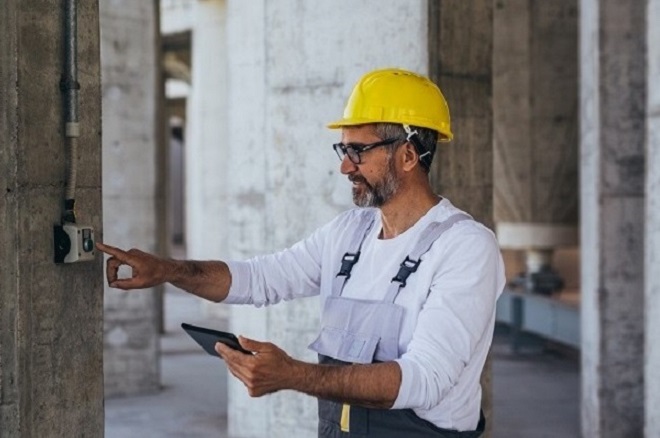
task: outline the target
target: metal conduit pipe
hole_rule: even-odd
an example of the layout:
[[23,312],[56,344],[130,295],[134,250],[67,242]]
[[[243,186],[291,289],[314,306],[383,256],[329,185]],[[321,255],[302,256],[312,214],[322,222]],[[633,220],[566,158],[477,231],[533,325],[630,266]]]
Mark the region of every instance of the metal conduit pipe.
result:
[[64,92],[65,134],[68,153],[68,172],[65,196],[65,212],[63,216],[63,222],[75,223],[75,198],[77,166],[76,166],[78,139],[80,135],[79,120],[79,93],[77,53],[77,0],[65,0],[65,60],[64,73],[59,87]]

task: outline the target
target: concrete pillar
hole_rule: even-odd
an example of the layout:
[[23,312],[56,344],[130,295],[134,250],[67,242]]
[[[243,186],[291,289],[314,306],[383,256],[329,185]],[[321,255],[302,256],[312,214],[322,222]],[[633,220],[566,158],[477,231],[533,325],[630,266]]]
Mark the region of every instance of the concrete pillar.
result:
[[[452,142],[439,145],[431,173],[433,185],[437,192],[448,198],[457,206],[467,211],[487,226],[493,228],[493,109],[492,104],[493,6],[491,1],[483,0],[464,2],[460,0],[429,2],[429,60],[431,77],[439,84],[449,104],[452,120],[452,129],[455,136]],[[490,359],[488,360],[482,375],[483,400],[482,405],[487,419],[491,419],[492,392]],[[493,422],[488,421],[488,436]]]
[[[94,261],[56,266],[53,261],[53,225],[59,223],[62,212],[68,157],[64,136],[63,98],[58,85],[63,72],[64,34],[64,2],[53,3],[30,0],[5,0],[0,3],[0,377],[0,434],[4,437],[79,436],[103,436],[102,289],[102,261],[99,255]],[[78,222],[92,226],[101,234],[101,110],[98,17],[98,5],[96,1],[78,2],[78,54],[80,93],[80,137],[77,155],[73,159],[78,168],[76,197]]]
[[[565,281],[561,297],[577,293],[578,265],[569,271],[557,269],[551,264],[553,260],[577,259],[578,231],[578,144],[577,0],[538,1],[528,0],[497,0],[494,11],[493,105],[494,129],[494,216],[498,238],[510,277],[526,272],[528,282],[527,289],[539,291],[538,282],[530,281],[533,274],[551,268]],[[559,257],[552,257],[563,247],[571,247],[571,253],[559,253]]]
[[657,341],[660,337],[660,277],[657,273],[657,268],[660,264],[660,27],[651,23],[660,23],[660,0],[649,0],[647,8],[646,33],[647,60],[648,64],[646,81],[647,91],[647,107],[646,170],[647,174],[646,189],[645,260],[644,264],[645,280],[645,368],[645,436],[650,437],[656,436],[660,430],[660,412],[657,408],[660,404],[660,345]]
[[645,128],[647,106],[646,1],[625,0],[580,0],[580,90],[581,220],[582,288],[581,324],[582,334],[582,432],[585,437],[624,437],[643,436],[644,412],[644,281]]
[[[243,259],[272,250],[267,231],[267,195],[265,146],[268,140],[266,128],[268,116],[265,108],[267,100],[266,71],[266,1],[243,2],[239,1],[227,1],[227,36],[228,78],[233,86],[228,88],[227,104],[234,110],[227,113],[231,139],[227,149],[228,159],[234,163],[231,174],[227,176],[226,201],[221,217],[226,218],[227,222],[222,232],[227,244],[222,248],[229,259]],[[239,438],[254,438],[268,435],[275,420],[272,414],[275,404],[272,396],[253,399],[248,396],[242,384],[229,376],[228,389],[228,423],[229,435]],[[230,308],[230,327],[232,331],[257,339],[275,341],[269,329],[271,313],[277,309],[254,309],[250,307]],[[307,320],[309,316],[304,313],[298,329],[308,328],[311,323]],[[311,411],[301,421],[305,427],[310,424]],[[252,29],[246,36],[242,29]],[[242,420],[250,417],[249,423]]]
[[[230,218],[226,211],[228,205],[230,168],[234,165],[229,158],[228,116],[227,93],[228,86],[227,65],[226,2],[222,0],[195,1],[190,6],[192,40],[191,49],[192,75],[191,86],[186,109],[185,162],[186,241],[187,257],[194,259],[217,259],[226,257],[227,240],[229,236],[225,232]],[[227,318],[229,311],[226,307],[204,304],[203,308],[209,316]],[[237,86],[246,91],[248,87],[244,87],[239,79]],[[248,34],[241,29],[242,37]]]
[[494,126],[494,175],[495,181],[494,214],[496,222],[578,225],[578,187],[577,82],[577,0],[560,0],[549,2],[525,0],[498,0],[494,14],[493,102]]
[[186,229],[188,257],[195,259],[216,258],[226,245],[223,234],[228,218],[224,209],[227,205],[227,182],[229,169],[233,164],[228,160],[227,151],[228,144],[227,115],[227,95],[226,11],[225,0],[195,1],[192,5],[192,45],[191,49],[192,69],[192,81],[187,110],[187,126],[185,155],[186,177],[185,191],[187,216]]
[[440,3],[429,2],[432,23],[431,38],[429,42],[431,76],[440,86],[450,105],[455,140],[450,143],[440,144],[434,163],[432,178],[435,187],[456,205],[468,211],[480,221],[489,226],[493,227],[493,111],[491,102],[492,92],[493,9],[491,2],[484,0],[477,2],[462,2],[458,0],[453,0]]
[[[228,166],[221,162],[213,165],[216,190],[212,197],[228,195],[213,220],[215,230],[203,230],[219,233],[225,245],[214,248],[230,258],[240,259],[286,247],[301,239],[351,205],[350,185],[339,172],[339,162],[330,147],[339,135],[323,126],[342,113],[344,104],[354,84],[365,71],[378,67],[394,66],[427,72],[427,41],[426,1],[403,2],[388,0],[363,4],[348,0],[309,3],[290,0],[274,2],[230,0],[227,4],[228,84],[226,137],[209,139],[218,147],[226,138]],[[315,436],[317,426],[316,399],[292,392],[286,392],[259,399],[250,398],[242,385],[231,378],[229,393],[229,433],[237,437],[265,437]],[[317,333],[319,310],[317,299],[278,304],[273,309],[232,308],[231,330],[250,336],[275,342],[296,358],[316,362],[316,356],[306,349]],[[200,229],[189,228],[188,232],[202,233]]]
[[[157,212],[160,207],[157,158],[159,131],[160,68],[157,59],[158,24],[156,2],[136,2],[128,0],[102,0],[100,4],[102,70],[103,84],[103,165],[104,241],[123,248],[137,247],[150,252],[159,252],[159,237],[162,215],[157,221]],[[138,394],[157,391],[160,384],[158,314],[156,290],[126,293],[106,287],[104,336],[105,356],[105,387],[107,396]]]

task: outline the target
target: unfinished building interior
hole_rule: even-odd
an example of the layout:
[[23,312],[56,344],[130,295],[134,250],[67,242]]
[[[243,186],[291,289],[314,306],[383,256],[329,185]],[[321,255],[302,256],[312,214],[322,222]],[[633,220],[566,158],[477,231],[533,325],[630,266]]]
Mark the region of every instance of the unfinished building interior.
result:
[[[54,264],[53,225],[60,220],[69,167],[77,168],[76,211],[79,222],[92,226],[98,240],[166,255],[196,259],[243,259],[289,246],[352,205],[350,191],[330,147],[337,135],[323,126],[339,114],[354,83],[365,71],[380,67],[400,67],[426,74],[439,84],[451,108],[454,141],[439,148],[430,177],[437,191],[497,232],[511,282],[497,307],[500,322],[580,350],[580,429],[583,437],[654,437],[660,426],[660,348],[654,338],[660,329],[660,193],[660,107],[660,0],[391,0],[353,1],[127,0],[73,1],[3,0],[0,11],[0,437],[104,436],[104,399],[161,392],[161,337],[163,330],[163,289],[123,294],[104,285],[103,257],[97,253],[90,263]],[[226,396],[229,437],[260,437],[314,436],[317,430],[315,400],[290,391],[252,400],[241,385],[229,379]],[[225,320],[232,331],[275,342],[294,357],[313,361],[316,357],[306,348],[317,330],[319,309],[316,300],[302,300],[262,310],[199,303],[208,317]],[[77,150],[69,148],[65,95],[72,89],[79,100]],[[76,50],[78,88],[66,76],[67,47]],[[490,374],[484,374],[486,411],[490,413]],[[72,6],[77,25],[74,44],[69,33]]]

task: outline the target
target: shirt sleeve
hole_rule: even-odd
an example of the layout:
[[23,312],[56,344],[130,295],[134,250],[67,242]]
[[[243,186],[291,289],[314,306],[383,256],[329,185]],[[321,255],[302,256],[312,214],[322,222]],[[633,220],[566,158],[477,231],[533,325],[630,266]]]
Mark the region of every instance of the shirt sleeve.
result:
[[230,304],[252,304],[259,307],[277,303],[282,300],[289,300],[300,297],[312,296],[318,294],[321,275],[321,248],[323,239],[318,230],[307,239],[299,242],[287,249],[273,254],[255,257],[246,261],[233,261],[227,263],[232,277],[232,282],[229,293],[224,302]]
[[484,360],[492,338],[495,304],[504,286],[504,268],[499,247],[492,233],[484,227],[473,224],[459,224],[445,233],[439,249],[433,249],[427,254],[431,257],[438,257],[437,268],[427,299],[420,313],[407,351],[397,360],[402,372],[402,379],[398,396],[391,409],[417,408],[429,409],[439,404],[451,388],[455,386],[471,360]]
[[227,263],[232,277],[232,283],[227,297],[223,302],[230,304],[251,304],[259,307],[275,304],[282,300],[290,300],[296,298],[319,295],[322,272],[323,255],[326,250],[326,245],[331,245],[331,240],[337,238],[337,233],[346,227],[346,223],[355,215],[350,211],[339,216],[329,223],[318,229],[309,237],[282,251],[267,255],[258,256],[245,261],[233,261]]

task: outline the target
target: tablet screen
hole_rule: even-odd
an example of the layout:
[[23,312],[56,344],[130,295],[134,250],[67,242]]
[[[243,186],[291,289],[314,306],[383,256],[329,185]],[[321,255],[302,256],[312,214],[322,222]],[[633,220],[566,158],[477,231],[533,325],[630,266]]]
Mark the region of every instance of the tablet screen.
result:
[[220,357],[215,349],[215,343],[220,342],[235,350],[239,351],[246,354],[252,354],[252,353],[242,348],[234,334],[217,330],[194,326],[186,323],[182,323],[181,326],[208,354],[218,357]]

